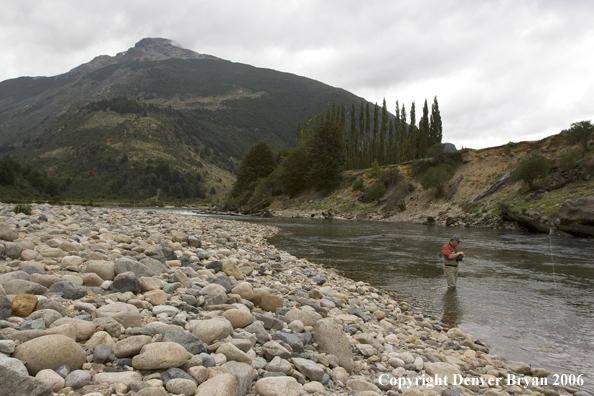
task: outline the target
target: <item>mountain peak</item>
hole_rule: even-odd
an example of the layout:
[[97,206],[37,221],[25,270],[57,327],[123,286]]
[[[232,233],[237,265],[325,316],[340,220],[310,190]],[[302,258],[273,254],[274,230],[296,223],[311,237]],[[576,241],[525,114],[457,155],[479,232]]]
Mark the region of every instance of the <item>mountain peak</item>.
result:
[[173,58],[182,59],[209,59],[218,60],[219,58],[209,55],[201,54],[181,47],[177,45],[171,40],[164,38],[143,38],[135,44],[136,45],[124,52],[119,53],[114,56],[103,55],[95,57],[92,61],[72,69],[69,73],[80,74],[84,74],[113,64],[143,61],[159,61]]
[[171,40],[163,38],[144,38],[136,43],[134,47],[123,53],[116,55],[116,57],[119,57],[118,62],[139,61],[150,61],[163,60],[171,58],[188,59],[219,59],[209,55],[204,55],[181,47],[177,45]]

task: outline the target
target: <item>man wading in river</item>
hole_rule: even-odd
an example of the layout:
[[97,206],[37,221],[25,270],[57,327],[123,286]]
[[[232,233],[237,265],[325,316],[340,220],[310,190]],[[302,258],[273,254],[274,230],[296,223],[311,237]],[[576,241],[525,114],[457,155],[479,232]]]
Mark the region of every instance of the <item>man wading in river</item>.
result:
[[444,272],[447,283],[449,289],[453,289],[456,288],[456,284],[458,271],[458,264],[463,260],[464,254],[463,252],[457,252],[457,247],[461,241],[460,237],[458,235],[454,235],[449,242],[443,246],[441,252],[444,258]]

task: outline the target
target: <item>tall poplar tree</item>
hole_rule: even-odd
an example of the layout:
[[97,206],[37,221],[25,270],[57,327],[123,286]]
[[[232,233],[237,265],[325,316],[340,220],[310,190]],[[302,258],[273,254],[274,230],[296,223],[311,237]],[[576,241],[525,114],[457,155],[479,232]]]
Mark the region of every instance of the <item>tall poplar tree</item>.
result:
[[431,140],[431,145],[442,142],[442,122],[441,118],[438,103],[435,95],[434,100],[432,105],[430,119],[430,125],[429,125]]
[[377,147],[379,146],[378,142],[379,122],[379,107],[377,103],[377,101],[374,106],[373,132],[372,148],[371,161],[377,161],[378,159],[379,148]]
[[419,144],[419,158],[425,158],[426,154],[428,148],[432,143],[430,136],[429,125],[429,112],[426,98],[424,102],[422,117],[419,122],[419,135],[420,139]]
[[308,146],[308,157],[310,165],[309,184],[319,190],[328,190],[337,187],[340,183],[340,175],[343,169],[345,161],[344,138],[344,134],[339,123],[326,120],[322,125],[315,130]]
[[394,158],[395,156],[394,163],[401,163],[402,154],[401,152],[403,139],[402,138],[402,134],[403,136],[402,130],[403,126],[402,125],[400,113],[399,103],[400,102],[396,101],[396,106],[395,113],[396,117],[395,124],[395,147],[393,148],[394,152]]
[[365,143],[365,159],[362,167],[367,167],[371,164],[370,155],[370,145],[371,125],[369,102],[366,103],[365,122],[365,135],[364,139]]
[[348,169],[353,169],[356,167],[358,152],[357,153],[358,145],[358,132],[356,122],[356,110],[355,105],[353,102],[351,109],[350,119],[349,134],[347,149],[347,165]]
[[358,129],[359,143],[357,149],[357,168],[362,168],[363,166],[364,152],[363,148],[365,140],[364,131],[365,131],[365,127],[364,114],[365,116],[364,105],[362,101],[360,106],[359,121],[359,125]]
[[410,159],[409,156],[408,141],[409,143],[409,130],[407,122],[407,114],[404,103],[402,104],[401,113],[402,137],[402,144],[401,153],[402,151],[401,161],[406,161]]
[[380,132],[379,145],[378,149],[379,155],[378,161],[380,165],[384,165],[388,163],[388,159],[386,157],[387,150],[386,149],[387,144],[388,124],[389,119],[388,114],[385,97],[384,97],[382,108],[382,116]]
[[411,105],[410,114],[410,130],[409,135],[410,141],[409,145],[410,155],[411,155],[410,159],[414,159],[418,158],[418,129],[416,126],[416,113],[415,102],[413,101]]

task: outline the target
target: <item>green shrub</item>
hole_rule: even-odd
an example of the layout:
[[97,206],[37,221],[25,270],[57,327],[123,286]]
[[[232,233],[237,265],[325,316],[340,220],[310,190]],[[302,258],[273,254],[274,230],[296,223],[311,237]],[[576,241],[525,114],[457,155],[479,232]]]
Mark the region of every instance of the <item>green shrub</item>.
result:
[[452,166],[448,164],[441,164],[441,165],[434,167],[429,168],[422,178],[421,183],[422,187],[427,190],[427,189],[434,188],[436,189],[436,196],[440,196],[444,193],[443,188],[444,184],[452,178],[455,172]]
[[378,180],[383,183],[386,187],[389,187],[396,184],[398,181],[399,176],[399,172],[398,168],[392,168],[390,169],[385,171],[380,174]]
[[362,178],[359,178],[354,182],[352,187],[353,191],[363,191],[364,189],[364,182]]
[[582,121],[571,124],[571,129],[564,131],[566,140],[570,144],[581,144],[585,151],[586,149],[587,151],[589,139],[594,131],[594,127],[590,120]]
[[382,169],[379,165],[377,161],[374,161],[372,164],[368,174],[372,178],[376,178],[382,173]]
[[387,190],[386,186],[381,182],[376,182],[368,187],[365,191],[363,195],[363,202],[369,202],[379,200],[384,196]]
[[576,160],[574,156],[570,153],[566,153],[561,155],[559,159],[557,161],[557,165],[559,169],[563,172],[565,172],[574,169],[576,166]]
[[23,213],[26,215],[30,215],[32,210],[30,205],[28,204],[19,204],[21,203],[14,205],[14,212],[18,214],[19,213]]
[[534,182],[536,179],[545,177],[548,173],[550,168],[549,160],[543,156],[538,154],[534,154],[529,157],[522,160],[512,172],[512,177],[516,180],[523,180],[528,184],[530,189],[534,189]]

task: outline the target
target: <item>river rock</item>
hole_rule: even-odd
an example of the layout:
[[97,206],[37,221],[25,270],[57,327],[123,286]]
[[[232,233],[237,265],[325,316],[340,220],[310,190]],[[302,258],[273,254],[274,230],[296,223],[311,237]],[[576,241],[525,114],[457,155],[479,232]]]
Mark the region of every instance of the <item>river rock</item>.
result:
[[0,365],[0,389],[2,389],[3,394],[13,396],[53,396],[53,391],[49,386],[33,377],[31,377],[27,374],[23,374],[11,369],[6,366]]
[[149,277],[153,275],[147,266],[135,260],[128,258],[124,257],[119,259],[115,261],[114,270],[116,275],[122,273],[129,272],[133,272],[136,278]]
[[207,344],[210,344],[216,340],[225,338],[233,334],[233,326],[227,319],[220,317],[211,319],[198,321],[193,328],[192,333],[198,337],[202,341]]
[[190,395],[194,394],[197,388],[197,383],[193,380],[184,379],[180,378],[174,378],[167,382],[165,388],[170,392],[174,394],[179,394]]
[[67,365],[72,369],[80,369],[86,361],[86,355],[82,347],[70,338],[62,335],[46,335],[34,339],[21,344],[17,346],[12,356],[24,362],[30,374],[33,375],[44,369],[56,369],[63,365]]
[[280,377],[271,377],[259,379],[255,385],[255,390],[259,396],[276,396],[280,395],[287,396],[299,396],[302,387],[294,377],[282,376]]
[[35,376],[36,379],[44,383],[50,387],[54,392],[56,392],[63,388],[65,383],[64,379],[57,373],[53,370],[45,369],[38,372]]
[[141,263],[147,267],[149,271],[153,276],[157,276],[161,274],[162,273],[167,272],[168,269],[166,265],[160,261],[156,259],[149,257],[143,259],[139,262]]
[[293,358],[292,362],[296,369],[305,375],[311,380],[316,381],[321,381],[324,375],[324,370],[314,362],[308,359],[298,358]]
[[4,251],[4,255],[13,259],[18,259],[23,251],[23,247],[18,243],[13,243],[6,246]]
[[375,392],[381,396],[382,392],[377,386],[370,382],[369,382],[367,378],[363,376],[353,376],[347,381],[346,386],[355,391],[359,391],[363,392],[368,391]]
[[235,361],[250,364],[252,363],[252,359],[245,353],[231,343],[224,343],[217,349],[216,353],[224,354],[228,361]]
[[293,309],[288,312],[284,317],[284,322],[290,323],[295,320],[299,320],[306,326],[314,326],[317,321],[322,319],[322,316],[318,313],[314,311]]
[[531,373],[531,369],[530,365],[524,362],[511,361],[507,361],[503,364],[505,368],[519,374],[529,375]]
[[436,376],[436,375],[440,378],[448,378],[448,382],[452,382],[456,375],[462,375],[461,371],[455,366],[447,363],[441,362],[437,362],[433,363],[429,362],[425,362],[424,367],[425,371],[431,376]]
[[130,336],[119,341],[115,343],[113,349],[116,357],[119,358],[131,357],[137,355],[141,350],[144,346],[152,342],[152,337],[145,335],[138,335],[134,336]]
[[12,304],[10,300],[5,296],[4,295],[0,295],[0,320],[3,320],[8,318],[13,315],[12,314]]
[[7,356],[3,354],[0,354],[0,369],[4,367],[16,372],[21,375],[28,376],[29,374],[27,369],[23,362],[16,358],[12,358]]
[[85,287],[70,281],[61,281],[53,284],[48,290],[54,293],[61,293],[62,298],[66,299],[73,300],[79,299],[87,295],[87,291]]
[[254,318],[250,312],[239,309],[231,309],[223,312],[223,317],[229,321],[232,324],[233,328],[243,328],[253,323],[254,322]]
[[354,366],[352,350],[349,342],[341,326],[337,324],[332,318],[326,318],[315,322],[313,334],[314,341],[317,343],[320,349],[326,351],[327,354],[332,354],[338,357],[340,366],[346,369],[348,373],[352,372]]
[[116,320],[125,328],[142,326],[142,319],[138,310],[136,307],[130,304],[122,303],[114,303],[105,305],[97,309],[96,313],[98,318],[103,317],[110,317]]
[[18,239],[18,233],[14,227],[0,222],[0,240],[7,241],[11,242],[17,239]]
[[30,294],[19,294],[13,299],[12,304],[12,311],[13,315],[21,317],[26,317],[30,315],[34,311],[37,304],[38,300],[37,296]]
[[194,355],[197,355],[201,353],[206,352],[206,347],[202,341],[196,336],[192,334],[186,334],[182,332],[170,330],[166,332],[163,337],[163,342],[174,342],[181,345],[190,353]]
[[93,260],[87,262],[85,272],[90,273],[95,273],[104,280],[113,280],[115,276],[114,263],[107,261]]
[[166,303],[169,297],[169,295],[162,290],[151,290],[144,293],[144,300],[152,304],[153,306],[162,305]]
[[104,331],[98,331],[93,334],[85,344],[85,348],[92,350],[98,346],[98,345],[103,344],[113,348],[115,347],[115,343],[113,339],[108,332]]
[[231,361],[226,363],[222,365],[236,378],[238,386],[238,396],[243,396],[251,390],[252,384],[253,369],[251,365],[244,363],[236,361]]
[[236,285],[235,285],[231,291],[232,294],[236,294],[240,295],[243,299],[250,300],[254,299],[254,294],[253,289],[250,283],[248,282],[241,282]]
[[66,376],[64,387],[71,387],[75,389],[81,388],[87,385],[91,380],[91,376],[89,372],[85,370],[74,370]]
[[236,378],[231,374],[220,374],[213,378],[209,379],[200,385],[198,387],[196,391],[195,396],[237,396],[239,392],[238,384]]
[[135,356],[132,360],[133,367],[138,370],[155,370],[166,369],[174,367],[179,367],[186,363],[190,356],[190,355],[180,344],[169,342],[157,342],[159,343],[146,344],[141,350],[139,355]]
[[[26,294],[43,295],[49,292],[48,288],[33,282],[25,280],[19,279],[15,279],[3,284],[5,291],[7,295],[14,294]],[[20,270],[16,272],[21,272]]]
[[123,372],[111,372],[101,373],[95,374],[92,378],[92,382],[112,384],[115,383],[120,383],[129,386],[131,383],[143,380],[139,372],[132,371],[127,371]]
[[262,347],[262,349],[266,357],[269,361],[278,356],[284,359],[290,358],[291,354],[289,351],[276,341],[270,341],[265,343]]
[[96,329],[95,325],[91,322],[83,320],[68,317],[64,317],[58,319],[54,321],[50,327],[51,328],[66,324],[70,324],[76,327],[76,337],[77,341],[83,341],[89,339]]
[[137,278],[132,276],[123,276],[118,278],[111,284],[111,288],[115,291],[120,293],[131,292],[135,294],[140,293],[141,289],[140,288],[139,282]]

